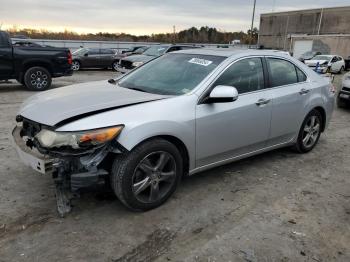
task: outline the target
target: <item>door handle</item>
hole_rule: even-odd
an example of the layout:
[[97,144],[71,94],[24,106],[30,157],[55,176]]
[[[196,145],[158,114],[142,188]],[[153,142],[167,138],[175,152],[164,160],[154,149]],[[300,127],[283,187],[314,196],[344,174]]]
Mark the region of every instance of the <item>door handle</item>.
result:
[[308,93],[311,91],[308,89],[302,88],[299,92],[300,95],[303,95]]
[[272,100],[268,99],[259,99],[256,103],[257,106],[262,106],[267,104]]

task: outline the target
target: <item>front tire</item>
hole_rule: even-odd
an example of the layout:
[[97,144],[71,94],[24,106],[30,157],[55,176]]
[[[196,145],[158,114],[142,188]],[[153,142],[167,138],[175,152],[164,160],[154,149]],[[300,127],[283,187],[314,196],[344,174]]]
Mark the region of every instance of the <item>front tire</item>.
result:
[[26,87],[30,90],[37,91],[42,91],[46,90],[51,86],[52,78],[50,72],[46,69],[42,67],[33,67],[28,69],[25,73],[24,78],[24,83]]
[[155,139],[144,142],[128,153],[117,157],[113,164],[111,175],[111,183],[117,197],[125,206],[132,210],[139,211],[146,211],[157,207],[164,203],[175,191],[183,174],[183,160],[179,151],[175,145],[163,139]]
[[300,129],[298,136],[297,141],[295,145],[295,149],[300,153],[306,153],[311,151],[316,145],[317,144],[321,134],[321,129],[323,121],[323,120],[322,116],[320,112],[316,110],[312,110],[305,118]]
[[112,64],[112,70],[114,71],[118,71],[119,63],[119,61],[114,61]]

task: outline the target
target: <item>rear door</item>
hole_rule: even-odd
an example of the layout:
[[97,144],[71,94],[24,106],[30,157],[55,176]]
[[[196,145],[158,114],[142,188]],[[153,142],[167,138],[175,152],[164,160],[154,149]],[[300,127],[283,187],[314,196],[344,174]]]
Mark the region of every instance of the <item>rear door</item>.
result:
[[4,80],[5,79],[11,78],[13,73],[13,62],[12,45],[9,41],[9,40],[8,36],[4,33],[0,33],[0,79]]
[[311,83],[307,80],[307,76],[303,71],[287,59],[272,57],[267,57],[266,60],[269,73],[269,80],[270,86],[269,91],[272,97],[272,106],[271,129],[268,146],[272,146],[291,141],[299,131],[304,115],[304,111],[311,93]]
[[106,67],[110,67],[112,65],[114,57],[115,52],[111,49],[100,49],[100,66]]

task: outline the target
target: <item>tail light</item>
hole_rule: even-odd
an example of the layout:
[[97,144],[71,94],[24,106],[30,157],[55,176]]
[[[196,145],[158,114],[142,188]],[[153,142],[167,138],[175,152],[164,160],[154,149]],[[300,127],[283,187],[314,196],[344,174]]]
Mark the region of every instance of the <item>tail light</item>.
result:
[[72,62],[72,56],[71,51],[68,51],[68,55],[67,60],[68,58],[68,64],[70,64],[71,66]]

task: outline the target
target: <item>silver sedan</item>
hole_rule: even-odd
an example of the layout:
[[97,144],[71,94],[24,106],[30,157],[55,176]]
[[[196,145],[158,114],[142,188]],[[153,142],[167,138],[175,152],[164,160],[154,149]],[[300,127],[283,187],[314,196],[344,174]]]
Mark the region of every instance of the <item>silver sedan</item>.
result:
[[131,210],[149,210],[162,204],[174,193],[183,175],[190,175],[240,159],[281,147],[293,146],[299,153],[307,153],[313,149],[329,123],[334,106],[334,88],[328,80],[318,75],[305,65],[289,56],[272,51],[248,50],[217,50],[195,49],[167,54],[145,64],[119,79],[81,84],[40,93],[28,99],[21,108],[16,119],[18,123],[13,132],[15,146],[23,162],[42,173],[52,173],[57,187],[58,209],[61,215],[70,210],[66,196],[68,190],[79,192],[82,188],[93,186],[102,182],[109,184],[121,202]]

